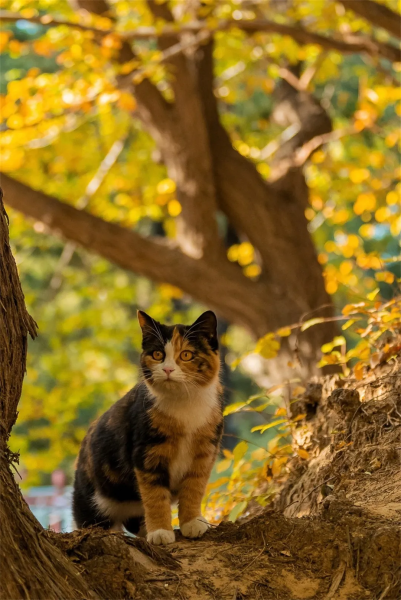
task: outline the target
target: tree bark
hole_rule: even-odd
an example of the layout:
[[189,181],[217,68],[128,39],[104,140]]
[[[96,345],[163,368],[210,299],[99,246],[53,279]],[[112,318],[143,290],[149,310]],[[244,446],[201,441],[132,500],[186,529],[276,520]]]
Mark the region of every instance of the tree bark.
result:
[[0,369],[0,539],[0,597],[4,600],[20,598],[31,598],[47,600],[59,598],[81,599],[94,597],[74,566],[69,562],[61,551],[52,545],[46,533],[30,511],[22,496],[11,470],[11,465],[18,458],[8,450],[7,441],[16,417],[26,363],[27,339],[29,334],[33,339],[36,335],[36,324],[27,312],[15,262],[10,249],[8,233],[8,220],[2,200],[2,192],[0,188],[0,348],[1,352]]

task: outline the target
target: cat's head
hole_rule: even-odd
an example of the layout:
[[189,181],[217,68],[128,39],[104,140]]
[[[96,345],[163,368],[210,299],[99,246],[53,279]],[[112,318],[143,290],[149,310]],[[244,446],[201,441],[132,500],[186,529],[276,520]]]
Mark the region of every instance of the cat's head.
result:
[[191,326],[179,325],[169,326],[161,324],[142,311],[138,311],[138,318],[143,334],[142,345],[141,364],[143,375],[148,386],[156,392],[161,392],[181,387],[185,390],[207,386],[217,380],[220,367],[220,362],[218,350],[217,325],[216,315],[211,311],[204,312]]

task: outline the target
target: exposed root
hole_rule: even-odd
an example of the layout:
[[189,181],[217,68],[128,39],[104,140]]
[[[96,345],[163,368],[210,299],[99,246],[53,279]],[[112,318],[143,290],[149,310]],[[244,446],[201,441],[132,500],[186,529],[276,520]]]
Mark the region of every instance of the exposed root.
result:
[[345,573],[346,569],[346,562],[342,560],[338,569],[333,578],[329,591],[325,597],[324,596],[324,600],[332,600],[339,587]]

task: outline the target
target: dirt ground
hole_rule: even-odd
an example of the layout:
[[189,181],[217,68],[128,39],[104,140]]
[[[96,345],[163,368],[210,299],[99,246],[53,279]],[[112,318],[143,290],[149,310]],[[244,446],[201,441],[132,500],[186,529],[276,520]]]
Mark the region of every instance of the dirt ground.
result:
[[397,600],[401,597],[400,582],[401,460],[401,359],[368,372],[362,381],[324,378],[310,382],[303,395],[293,407],[294,414],[307,413],[295,436],[300,436],[310,455],[308,462],[295,457],[289,465],[290,475],[273,507],[252,514],[236,524],[226,522],[214,527],[200,540],[185,540],[178,532],[176,543],[164,549],[152,547],[144,540],[129,538],[124,535],[87,530],[68,534],[46,533],[77,567],[97,598],[118,599],[172,599],[191,600],[195,598],[222,600]]

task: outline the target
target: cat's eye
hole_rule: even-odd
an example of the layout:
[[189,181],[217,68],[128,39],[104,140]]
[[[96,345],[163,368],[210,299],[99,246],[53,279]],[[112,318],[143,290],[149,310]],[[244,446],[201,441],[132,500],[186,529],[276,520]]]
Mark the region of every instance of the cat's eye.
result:
[[164,355],[163,352],[159,351],[154,351],[152,354],[152,356],[155,360],[159,361],[163,359]]
[[184,351],[182,352],[181,352],[180,356],[183,361],[188,361],[192,359],[194,355],[193,352],[189,351]]

